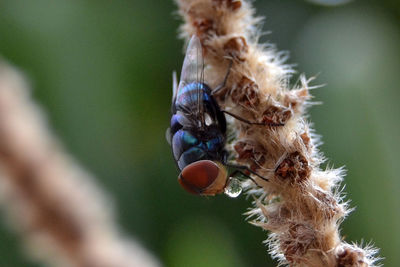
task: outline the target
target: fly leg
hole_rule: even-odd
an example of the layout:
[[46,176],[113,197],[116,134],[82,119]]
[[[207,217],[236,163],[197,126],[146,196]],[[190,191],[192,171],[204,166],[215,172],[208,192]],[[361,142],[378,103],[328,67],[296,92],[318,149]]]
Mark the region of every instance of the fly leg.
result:
[[[266,178],[260,175],[246,166],[242,165],[240,165],[229,163],[224,164],[229,167],[237,169],[239,171],[248,171],[248,172],[257,176],[263,180],[267,182],[269,182],[270,181]],[[250,178],[249,175],[244,174],[245,176]]]
[[240,174],[246,177],[251,180],[254,184],[260,188],[262,188],[255,180],[248,175],[243,172],[244,171],[238,170],[236,170],[232,172],[229,176],[230,177],[234,177],[239,174]]
[[244,172],[245,171],[247,171],[257,176],[263,180],[268,182],[269,180],[253,171],[249,168],[246,166],[233,164],[227,163],[225,165],[229,167],[235,168],[236,170],[232,172],[229,176],[229,177],[233,177],[237,175],[238,174],[240,174],[246,177],[251,180],[254,184],[261,188],[261,187],[254,179]]
[[231,59],[229,62],[228,70],[222,83],[223,84],[218,85],[216,88],[211,91],[211,95],[213,95],[217,93],[223,88],[225,87],[226,83],[230,73],[232,66],[233,62]]
[[236,119],[248,124],[252,125],[256,125],[279,126],[284,126],[284,124],[283,123],[265,122],[256,122],[250,121],[239,116],[235,114],[225,110],[221,110],[222,112],[227,114],[235,118]]

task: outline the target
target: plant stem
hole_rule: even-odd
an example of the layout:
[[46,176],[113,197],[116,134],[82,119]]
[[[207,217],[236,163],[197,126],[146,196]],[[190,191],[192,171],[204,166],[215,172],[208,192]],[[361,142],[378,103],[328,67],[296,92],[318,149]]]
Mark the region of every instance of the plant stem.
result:
[[279,263],[294,266],[374,266],[376,250],[368,247],[362,248],[345,242],[339,233],[339,225],[351,210],[343,199],[339,186],[344,174],[342,169],[321,169],[320,165],[325,160],[317,148],[319,141],[305,118],[305,112],[310,103],[309,84],[312,80],[301,76],[294,88],[289,87],[291,78],[294,71],[290,65],[285,64],[287,56],[270,47],[258,45],[260,18],[254,16],[255,12],[249,1],[231,0],[176,0],[179,10],[184,22],[181,28],[181,36],[186,40],[195,33],[200,39],[204,50],[206,82],[213,87],[219,84],[226,71],[230,61],[233,61],[232,71],[224,89],[220,90],[217,95],[218,104],[225,110],[232,111],[240,117],[248,120],[283,126],[269,126],[249,125],[237,120],[230,121],[236,138],[229,147],[232,155],[236,155],[237,162],[248,165],[251,169],[269,180],[265,181],[256,176],[253,177],[261,188],[249,183],[247,193],[255,197],[254,206],[247,214],[254,219],[251,223],[270,231],[267,242],[271,256],[278,259]]

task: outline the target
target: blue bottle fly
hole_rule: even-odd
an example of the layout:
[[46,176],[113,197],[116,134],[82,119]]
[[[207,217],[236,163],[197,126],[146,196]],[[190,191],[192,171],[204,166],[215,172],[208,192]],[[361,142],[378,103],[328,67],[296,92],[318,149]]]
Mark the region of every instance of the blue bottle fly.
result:
[[[177,83],[176,73],[174,75],[172,105],[172,115],[170,128],[167,131],[167,139],[171,145],[174,159],[178,167],[181,172],[178,178],[179,182],[185,190],[193,194],[200,195],[215,195],[225,191],[229,183],[231,188],[235,183],[231,183],[230,176],[234,176],[234,174],[228,175],[227,168],[226,169],[228,153],[225,149],[226,135],[226,121],[224,112],[229,114],[242,121],[252,124],[265,125],[264,123],[252,123],[245,120],[228,112],[222,111],[213,96],[214,93],[224,86],[227,76],[224,82],[220,87],[213,90],[204,82],[204,76],[203,72],[204,68],[201,42],[197,36],[193,36],[188,45],[181,73],[179,85]],[[233,191],[240,193],[241,189],[240,186],[234,186]],[[247,167],[239,166],[233,166],[240,169],[244,169],[251,172]],[[236,196],[235,193],[231,194],[227,191],[227,195]]]

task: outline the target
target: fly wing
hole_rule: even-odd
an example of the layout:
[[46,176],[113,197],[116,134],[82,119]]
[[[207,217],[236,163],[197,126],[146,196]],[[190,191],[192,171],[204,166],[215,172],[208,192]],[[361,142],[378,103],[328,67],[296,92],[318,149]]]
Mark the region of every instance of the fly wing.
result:
[[203,53],[201,44],[199,38],[195,35],[193,35],[189,42],[183,64],[178,88],[174,97],[176,103],[192,115],[193,115],[202,122],[204,121],[203,116],[203,92],[202,85],[204,78],[204,71]]
[[179,89],[187,84],[194,82],[201,82],[201,74],[203,70],[203,62],[202,47],[199,38],[195,35],[193,35],[188,44],[184,61],[182,68],[180,79]]
[[172,98],[173,102],[175,100],[178,88],[177,80],[177,76],[176,71],[173,71],[172,80],[173,78],[173,91]]

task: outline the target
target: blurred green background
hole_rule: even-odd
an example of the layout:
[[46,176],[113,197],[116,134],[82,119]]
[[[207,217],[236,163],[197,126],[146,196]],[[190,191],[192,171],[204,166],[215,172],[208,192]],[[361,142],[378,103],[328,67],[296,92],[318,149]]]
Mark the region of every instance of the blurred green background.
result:
[[[1,0],[0,5],[0,54],[27,74],[33,88],[33,95],[47,113],[50,124],[69,152],[98,177],[98,182],[113,196],[118,213],[118,220],[127,234],[134,236],[167,266],[275,266],[262,242],[268,234],[245,222],[243,214],[250,205],[244,196],[232,200],[224,196],[202,198],[189,195],[178,186],[177,171],[164,135],[169,123],[172,70],[181,70],[183,41],[176,39],[178,22],[173,1],[157,0],[140,1],[136,0],[95,1],[45,0],[27,1]],[[323,136],[322,150],[329,159],[328,164],[338,167],[345,165],[348,172],[345,182],[348,197],[357,208],[343,224],[342,233],[348,241],[372,241],[380,248],[386,266],[400,266],[400,182],[399,178],[400,124],[400,4],[397,0],[355,1],[326,1],[262,0],[255,2],[258,15],[266,16],[265,31],[272,31],[261,40],[275,43],[280,50],[289,50],[291,55],[289,63],[298,62],[296,69],[310,76],[319,74],[316,84],[327,83],[324,88],[313,91],[316,101],[323,101],[323,105],[312,107],[311,114],[317,133]],[[26,259],[15,234],[8,231],[5,223],[0,223],[0,266],[41,266]]]

